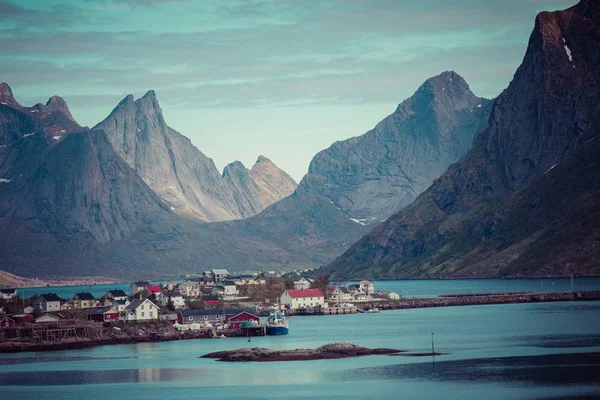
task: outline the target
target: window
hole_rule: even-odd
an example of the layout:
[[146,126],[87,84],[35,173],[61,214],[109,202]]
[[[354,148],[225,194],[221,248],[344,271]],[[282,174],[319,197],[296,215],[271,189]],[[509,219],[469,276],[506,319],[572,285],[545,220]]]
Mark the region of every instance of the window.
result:
[[144,317],[145,314],[142,310],[141,315],[141,317]]
[[150,311],[149,316],[152,317],[153,317],[153,311]]
[[206,315],[204,315],[204,320],[208,320],[208,316]]
[[142,303],[141,309],[144,310],[145,309],[145,305],[143,304]]
[[193,318],[194,317],[190,316],[188,317],[191,322],[193,319]]
[[216,319],[219,320],[219,315],[216,315]]

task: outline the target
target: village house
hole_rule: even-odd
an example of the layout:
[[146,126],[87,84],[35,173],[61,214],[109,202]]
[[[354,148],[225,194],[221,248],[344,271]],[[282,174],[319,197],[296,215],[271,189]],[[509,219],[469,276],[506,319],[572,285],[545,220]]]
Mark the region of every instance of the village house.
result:
[[251,282],[251,284],[265,285],[266,283],[266,279],[264,273],[261,273],[255,277]]
[[127,299],[127,295],[123,290],[117,289],[112,289],[114,290],[109,290],[105,295],[105,301],[104,305],[106,306],[110,306],[114,304],[114,301],[119,300],[123,300]]
[[280,296],[280,304],[292,309],[305,308],[325,305],[323,293],[318,289],[304,289],[302,290],[287,290]]
[[238,329],[246,323],[249,323],[257,325],[260,323],[260,318],[256,315],[247,311],[243,311],[227,319],[226,324],[232,329]]
[[374,286],[370,281],[366,280],[362,280],[359,284],[359,288],[360,292],[367,294],[367,295],[375,292]]
[[157,302],[163,307],[167,307],[169,299],[172,301],[173,305],[176,309],[180,308],[185,307],[185,301],[182,294],[178,291],[172,291],[168,292],[161,292],[157,297]]
[[348,301],[352,300],[352,296],[350,292],[346,287],[340,286],[334,289],[330,297],[330,300],[342,302],[344,301]]
[[299,290],[309,289],[311,286],[314,280],[310,278],[304,277],[299,280],[295,282],[294,283],[294,289]]
[[42,294],[38,297],[34,303],[34,307],[43,312],[56,311],[60,311],[61,303],[61,299],[54,293],[48,293],[46,294]]
[[205,305],[217,305],[218,303],[218,296],[214,295],[204,295],[202,298]]
[[139,292],[144,291],[145,288],[150,285],[149,282],[145,281],[137,281],[139,282],[135,282],[130,285],[130,295],[132,296],[136,296]]
[[111,307],[112,307],[112,309],[119,312],[120,313],[124,312],[126,307],[130,304],[130,302],[128,298],[123,299],[125,300],[115,300]]
[[213,293],[226,300],[234,299],[239,296],[239,291],[236,284],[234,282],[227,280],[221,282],[213,288]]
[[148,285],[146,288],[150,295],[153,295],[158,296],[161,292],[162,294],[162,288],[158,285]]
[[348,285],[347,287],[351,294],[354,295],[357,293],[361,293],[360,286],[357,284],[350,284],[352,285]]
[[11,301],[15,299],[17,295],[17,290],[16,288],[10,289],[5,289],[7,288],[3,289],[0,289],[0,299],[8,301]]
[[145,322],[159,319],[158,318],[159,312],[159,307],[152,302],[148,299],[135,299],[125,308],[124,313],[124,320],[127,322]]
[[92,321],[105,322],[117,322],[119,319],[120,313],[117,311],[110,308],[101,308],[103,309],[90,310],[88,313],[88,319]]
[[0,316],[0,328],[9,327],[11,327],[15,325],[15,320],[5,315],[1,315],[3,316]]
[[21,325],[25,323],[33,323],[34,319],[32,315],[30,314],[17,314],[12,316],[12,318],[15,322],[17,324]]
[[206,284],[214,284],[214,276],[212,272],[213,271],[204,271],[202,275],[202,279],[205,285]]
[[254,314],[256,312],[254,308],[247,309],[235,308],[222,308],[217,309],[187,310],[178,311],[178,325],[184,325],[208,323],[214,325],[224,323],[231,318],[242,313],[246,313],[252,315],[257,318]]
[[59,317],[52,314],[50,314],[46,313],[35,319],[35,323],[47,323],[56,322],[60,320],[60,318]]
[[87,292],[81,292],[75,294],[72,299],[73,307],[79,309],[90,308],[95,307],[96,301],[94,297],[91,293]]
[[366,301],[367,299],[367,295],[364,293],[361,292],[357,292],[353,294],[353,300],[356,301]]
[[390,294],[389,292],[388,298],[391,300],[400,300],[400,296],[401,297],[398,293],[392,292]]
[[225,279],[230,275],[227,269],[214,269],[212,270],[213,278],[214,282],[216,283],[220,282]]
[[60,307],[61,311],[67,311],[72,309],[73,307],[73,305],[67,301],[61,301],[61,305]]
[[200,296],[200,287],[198,283],[193,281],[188,280],[181,283],[177,285],[177,288],[179,292],[183,294],[184,297],[189,298],[196,298]]
[[35,307],[33,306],[28,306],[23,309],[23,313],[27,314],[31,314],[35,311]]

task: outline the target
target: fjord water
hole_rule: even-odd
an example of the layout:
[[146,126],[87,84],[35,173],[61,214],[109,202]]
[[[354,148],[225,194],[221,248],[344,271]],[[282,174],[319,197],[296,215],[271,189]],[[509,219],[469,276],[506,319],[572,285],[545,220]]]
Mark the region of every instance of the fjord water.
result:
[[[224,399],[381,398],[385,397],[454,399],[557,398],[580,395],[600,397],[600,302],[566,302],[558,303],[473,306],[388,311],[376,314],[299,317],[290,317],[290,334],[286,336],[254,338],[250,344],[244,338],[210,339],[109,346],[70,351],[9,354],[0,356],[0,384],[3,395],[12,399],[155,399]],[[435,333],[436,351],[450,354],[436,357],[411,357],[373,356],[334,360],[262,363],[225,363],[197,357],[212,351],[254,346],[276,349],[313,348],[326,343],[345,341],[371,347],[388,347],[413,351],[429,351],[431,344],[431,332]]]
[[[554,292],[571,290],[571,280],[567,278],[545,278],[543,279],[471,279],[439,280],[435,279],[423,280],[391,280],[373,281],[376,290],[384,290],[410,297],[436,297],[442,294],[477,293],[534,291],[535,292]],[[37,294],[52,292],[63,298],[69,298],[78,292],[89,292],[98,297],[103,296],[110,289],[121,289],[128,293],[130,283],[115,283],[98,285],[39,287],[19,289],[19,295],[24,298]],[[578,291],[587,290],[600,290],[600,278],[573,278],[573,289]],[[350,282],[334,282],[341,284],[358,283],[358,281]],[[182,280],[175,280],[176,284]],[[161,282],[152,282],[157,284]]]

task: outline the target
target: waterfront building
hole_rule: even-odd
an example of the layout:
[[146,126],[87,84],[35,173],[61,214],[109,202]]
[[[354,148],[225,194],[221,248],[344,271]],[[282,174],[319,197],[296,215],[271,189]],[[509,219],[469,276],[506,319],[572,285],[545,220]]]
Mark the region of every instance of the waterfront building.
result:
[[148,299],[135,299],[125,308],[124,313],[124,320],[127,322],[146,322],[158,319],[159,311],[159,307]]
[[370,294],[374,293],[375,290],[374,286],[370,281],[366,280],[362,280],[359,284],[359,288],[360,292],[367,294],[367,295]]
[[306,277],[304,277],[299,280],[295,282],[294,283],[294,289],[299,290],[309,289],[311,286],[314,280],[310,278]]
[[239,291],[236,284],[232,281],[226,280],[221,282],[213,288],[213,293],[227,300],[233,299],[239,296]]
[[0,327],[4,328],[5,327],[11,327],[15,325],[15,320],[5,315],[1,316],[0,317]]
[[170,298],[175,308],[180,308],[185,307],[185,301],[183,295],[178,291],[166,291],[161,293],[157,296],[157,300],[162,307],[166,307]]
[[318,289],[304,289],[302,290],[286,290],[280,298],[280,304],[292,309],[305,308],[310,307],[321,306],[325,305],[323,293]]
[[200,324],[204,323],[217,324],[224,323],[233,317],[245,313],[249,314],[258,319],[254,313],[257,311],[253,308],[220,308],[216,309],[188,310],[182,310],[178,312],[178,324],[183,325]]
[[36,325],[38,323],[45,323],[56,322],[60,320],[60,318],[59,317],[52,314],[50,314],[46,313],[37,318],[35,321]]
[[88,319],[93,321],[104,322],[114,322],[118,321],[120,314],[119,312],[110,308],[101,308],[103,309],[90,310],[88,313]]
[[347,288],[343,286],[340,286],[335,288],[331,294],[330,299],[330,300],[337,301],[348,301],[352,300],[352,296],[350,292]]

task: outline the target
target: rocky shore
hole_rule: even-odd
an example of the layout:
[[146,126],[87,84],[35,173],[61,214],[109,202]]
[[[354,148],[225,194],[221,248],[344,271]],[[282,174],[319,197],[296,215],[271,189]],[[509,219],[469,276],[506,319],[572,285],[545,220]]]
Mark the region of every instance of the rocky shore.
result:
[[348,343],[335,343],[325,345],[315,349],[275,350],[271,350],[264,348],[247,348],[225,351],[214,352],[204,355],[198,358],[214,358],[218,361],[229,362],[263,362],[286,361],[333,359],[372,355],[395,354],[403,352],[403,350],[399,350],[386,348],[379,348],[371,349]]
[[408,298],[399,300],[380,302],[367,303],[362,305],[364,309],[376,308],[383,310],[389,310],[419,308],[457,306],[528,303],[545,302],[578,301],[596,301],[600,300],[600,291],[584,291],[580,292],[529,293],[490,294],[482,294],[478,296],[461,296],[429,298]]

